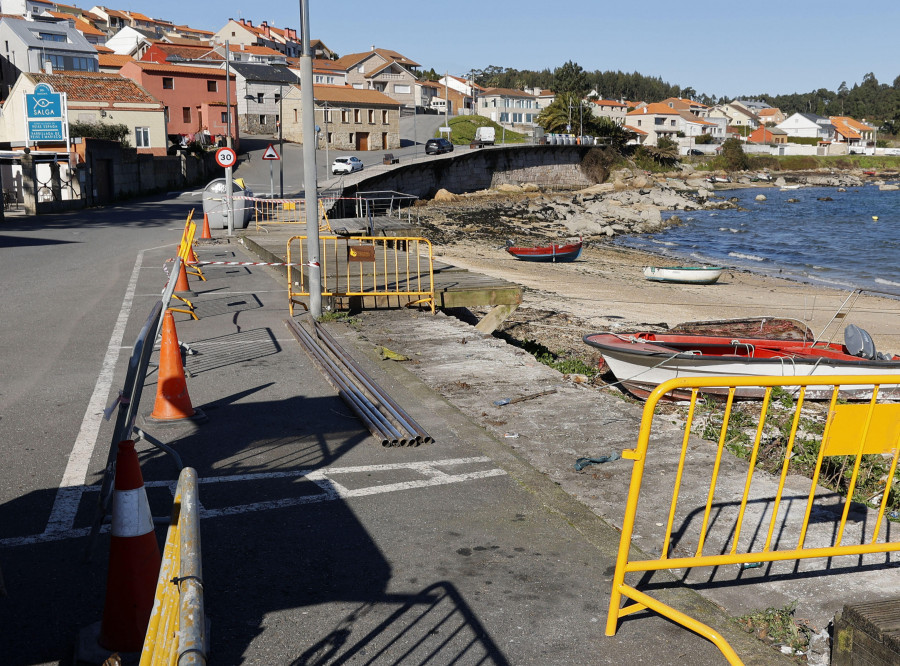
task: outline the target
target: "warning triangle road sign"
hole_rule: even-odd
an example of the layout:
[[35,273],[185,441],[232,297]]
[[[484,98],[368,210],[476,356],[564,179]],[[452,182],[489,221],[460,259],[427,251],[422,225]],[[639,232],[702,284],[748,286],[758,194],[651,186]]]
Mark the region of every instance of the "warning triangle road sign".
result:
[[269,144],[261,159],[266,160],[280,160],[280,157],[273,145]]

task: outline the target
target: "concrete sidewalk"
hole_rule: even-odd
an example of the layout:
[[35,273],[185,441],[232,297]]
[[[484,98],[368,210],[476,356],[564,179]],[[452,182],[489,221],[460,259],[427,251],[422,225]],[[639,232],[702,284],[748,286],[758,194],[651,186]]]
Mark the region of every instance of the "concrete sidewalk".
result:
[[[201,478],[203,558],[207,613],[212,620],[212,661],[220,663],[339,663],[357,657],[380,663],[451,663],[542,664],[722,663],[722,656],[711,642],[651,614],[640,613],[622,622],[615,637],[604,636],[607,600],[619,534],[544,474],[403,367],[378,362],[367,335],[338,324],[328,327],[361,364],[438,441],[418,448],[383,448],[372,439],[286,330],[287,298],[282,277],[271,268],[208,266],[206,283],[191,278],[199,322],[177,314],[179,337],[199,353],[185,357],[191,401],[210,417],[207,424],[171,426],[151,433],[173,446]],[[786,658],[739,629],[720,608],[661,572],[650,582],[666,581],[659,597],[720,630],[748,664],[788,663]],[[201,261],[255,261],[237,242],[199,246]],[[142,463],[147,481],[172,478],[171,460],[145,446]],[[405,319],[413,313],[399,312],[386,329],[414,335],[438,319]],[[153,374],[144,393],[148,412],[156,389]]]

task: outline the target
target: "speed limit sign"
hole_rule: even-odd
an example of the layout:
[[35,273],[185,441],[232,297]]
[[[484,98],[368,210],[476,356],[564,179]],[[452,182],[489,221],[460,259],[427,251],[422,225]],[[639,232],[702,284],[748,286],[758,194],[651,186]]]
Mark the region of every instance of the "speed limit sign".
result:
[[232,167],[236,163],[237,157],[235,151],[232,149],[227,147],[223,147],[216,150],[215,157],[216,163],[220,166],[225,168]]

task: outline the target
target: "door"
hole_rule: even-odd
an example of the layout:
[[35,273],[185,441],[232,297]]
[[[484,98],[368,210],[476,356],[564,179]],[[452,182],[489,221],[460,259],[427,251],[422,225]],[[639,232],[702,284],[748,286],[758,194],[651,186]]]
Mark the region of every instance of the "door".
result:
[[382,133],[382,150],[387,150],[389,146],[388,145],[388,133]]
[[365,151],[369,150],[369,133],[365,132],[357,132],[357,142],[356,149],[360,151]]
[[95,203],[107,203],[111,201],[113,188],[112,187],[112,160],[108,159],[97,159],[93,161],[93,192],[95,199]]

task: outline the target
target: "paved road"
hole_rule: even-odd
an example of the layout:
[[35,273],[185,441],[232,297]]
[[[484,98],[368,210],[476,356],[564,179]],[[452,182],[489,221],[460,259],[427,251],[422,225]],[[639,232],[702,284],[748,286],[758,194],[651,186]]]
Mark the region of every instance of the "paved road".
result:
[[[303,189],[303,166],[302,145],[285,142],[279,151],[278,137],[252,135],[241,137],[241,151],[238,166],[235,170],[235,177],[242,177],[255,194],[268,195],[272,190],[280,196],[282,176],[284,185],[284,193],[286,197],[299,196]],[[388,151],[351,151],[317,150],[317,174],[320,189],[327,189],[341,182],[341,178],[333,176],[330,171],[330,165],[337,156],[353,155],[362,160],[365,166],[381,165],[384,154],[390,152],[404,163],[411,159],[434,159],[438,156],[425,156],[424,141],[436,135],[438,127],[444,124],[444,117],[429,114],[403,117],[400,122],[401,148]],[[262,160],[262,156],[269,144],[273,144],[283,160],[271,162]],[[468,150],[468,146],[456,146],[455,151]]]

